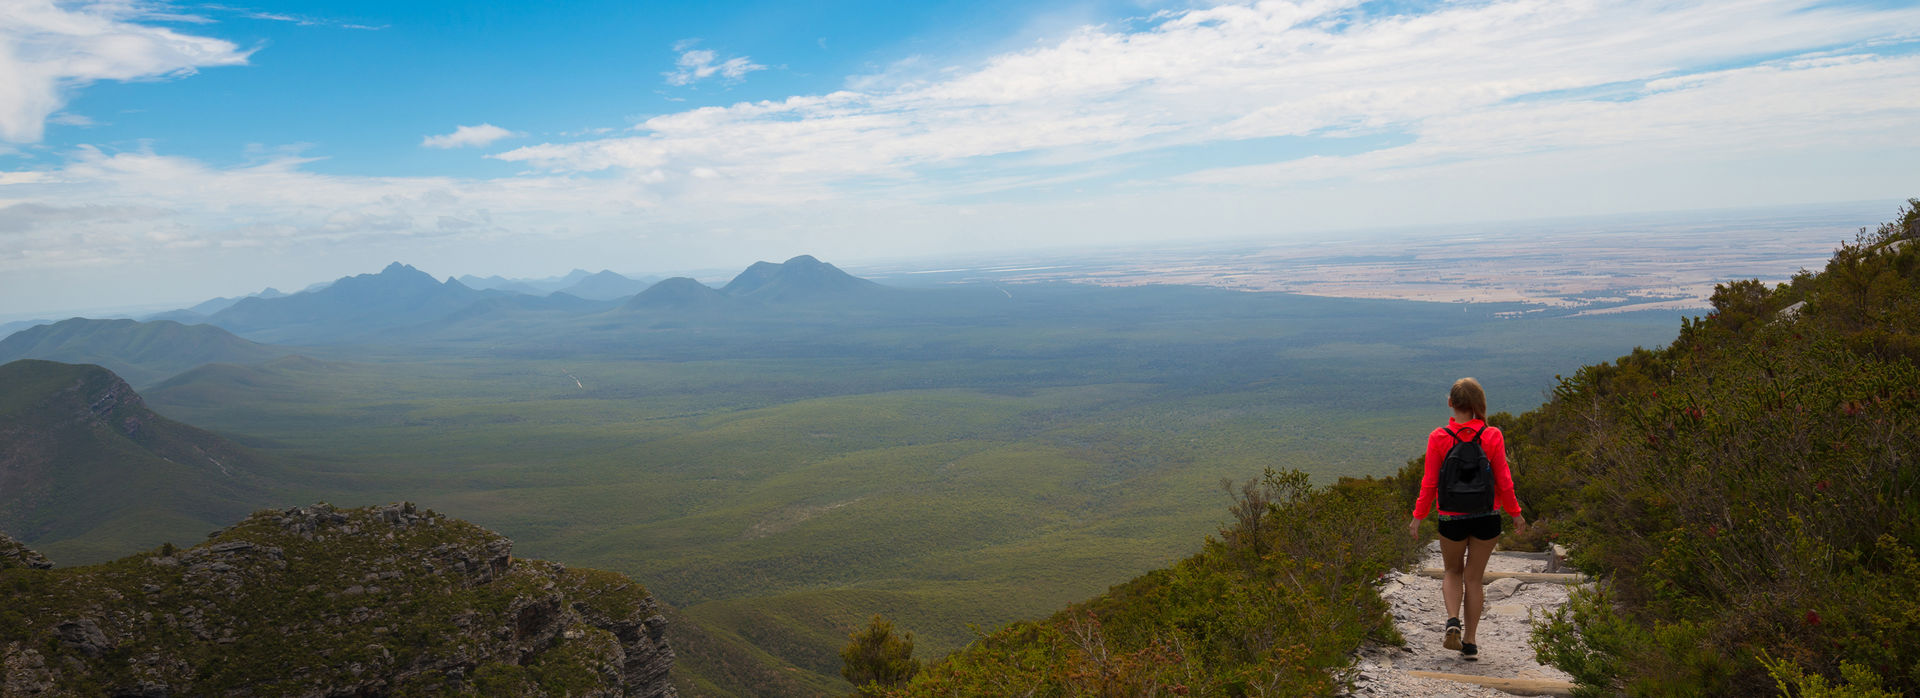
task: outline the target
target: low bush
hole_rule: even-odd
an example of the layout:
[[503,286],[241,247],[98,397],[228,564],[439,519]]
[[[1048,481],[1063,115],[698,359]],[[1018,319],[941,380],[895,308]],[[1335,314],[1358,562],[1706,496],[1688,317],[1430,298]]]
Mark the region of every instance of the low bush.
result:
[[1330,694],[1346,684],[1351,652],[1366,638],[1397,644],[1400,640],[1372,583],[1388,570],[1409,563],[1419,548],[1401,529],[1407,507],[1394,480],[1346,479],[1322,488],[1311,487],[1304,472],[1269,472],[1259,480],[1232,487],[1234,523],[1207,540],[1201,552],[1165,569],[1148,573],[1042,621],[1017,623],[990,633],[920,672],[910,684],[887,694],[898,696],[1004,695],[1065,696],[1289,696]]

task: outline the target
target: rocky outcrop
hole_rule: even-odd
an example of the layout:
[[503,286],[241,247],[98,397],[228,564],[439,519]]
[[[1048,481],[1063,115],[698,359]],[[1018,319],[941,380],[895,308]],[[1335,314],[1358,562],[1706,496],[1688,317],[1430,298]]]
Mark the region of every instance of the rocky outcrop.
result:
[[0,695],[468,695],[676,696],[667,678],[673,659],[657,604],[643,588],[621,575],[513,557],[511,541],[483,529],[405,504],[343,510],[323,505],[257,513],[190,550],[165,546],[153,552],[91,567],[45,569],[31,552],[0,536],[0,587],[8,590],[0,609]]
[[23,544],[7,535],[0,532],[0,570],[15,568],[49,569],[53,566],[52,562],[40,554],[28,548]]

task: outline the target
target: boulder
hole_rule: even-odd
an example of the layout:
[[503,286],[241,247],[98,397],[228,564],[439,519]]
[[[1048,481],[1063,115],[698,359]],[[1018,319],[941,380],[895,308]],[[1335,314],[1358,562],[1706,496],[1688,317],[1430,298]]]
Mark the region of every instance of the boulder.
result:
[[1524,583],[1514,578],[1501,578],[1486,584],[1484,588],[1485,598],[1487,602],[1501,601],[1507,599],[1524,587]]

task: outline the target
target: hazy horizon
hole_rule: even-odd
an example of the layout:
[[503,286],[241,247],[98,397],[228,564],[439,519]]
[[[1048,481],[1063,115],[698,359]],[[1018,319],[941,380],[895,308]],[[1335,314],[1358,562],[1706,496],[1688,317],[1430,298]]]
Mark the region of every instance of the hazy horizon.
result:
[[[1822,259],[1862,226],[1871,226],[1890,217],[1901,201],[1851,201],[1819,204],[1626,213],[1607,216],[1559,217],[1446,225],[1356,228],[1305,238],[1228,237],[1115,245],[986,250],[914,256],[825,257],[821,260],[894,286],[956,283],[953,273],[981,266],[1071,262],[1069,268],[1031,280],[1063,281],[1086,280],[1075,269],[1087,264],[1141,256],[1146,267],[1166,255],[1185,254],[1184,261],[1236,255],[1263,248],[1367,250],[1376,247],[1402,249],[1435,239],[1513,239],[1548,234],[1590,238],[1599,241],[1683,232],[1669,239],[1680,245],[1692,238],[1721,241],[1728,251],[1745,245],[1741,233],[1751,236],[1763,228],[1778,243],[1805,240],[1804,259]],[[233,279],[178,279],[217,290],[193,294],[183,285],[171,296],[150,292],[147,302],[21,310],[17,304],[0,308],[0,323],[65,319],[69,317],[132,318],[184,308],[215,298],[248,296],[269,288],[288,294],[356,275],[377,273],[393,262],[411,266],[438,279],[500,276],[513,281],[557,279],[575,271],[612,271],[630,278],[688,276],[717,287],[757,261],[780,262],[792,255],[754,255],[747,251],[734,266],[699,268],[626,268],[606,260],[525,274],[432,266],[403,258],[335,272],[312,268],[312,275],[241,286]],[[1785,279],[1795,268],[1743,268],[1715,259],[1693,260],[1722,280],[1753,277]],[[1155,283],[1208,285],[1168,275]],[[1384,297],[1377,294],[1321,293],[1341,297]],[[1641,242],[1627,243],[1626,254]]]

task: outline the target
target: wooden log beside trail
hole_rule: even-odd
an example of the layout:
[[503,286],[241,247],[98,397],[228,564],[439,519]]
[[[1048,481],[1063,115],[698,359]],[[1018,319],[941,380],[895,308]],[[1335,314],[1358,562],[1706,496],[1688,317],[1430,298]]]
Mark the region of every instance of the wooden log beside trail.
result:
[[1517,695],[1536,696],[1573,696],[1574,684],[1566,681],[1543,679],[1509,678],[1444,673],[1426,671],[1408,670],[1407,675],[1424,678],[1437,679],[1474,684]]
[[[1575,573],[1543,573],[1488,571],[1483,574],[1483,581],[1490,581],[1505,578],[1512,578],[1531,583],[1581,584],[1590,580],[1583,574]],[[1441,568],[1423,568],[1418,572],[1424,576],[1434,578],[1444,578],[1445,571]]]

